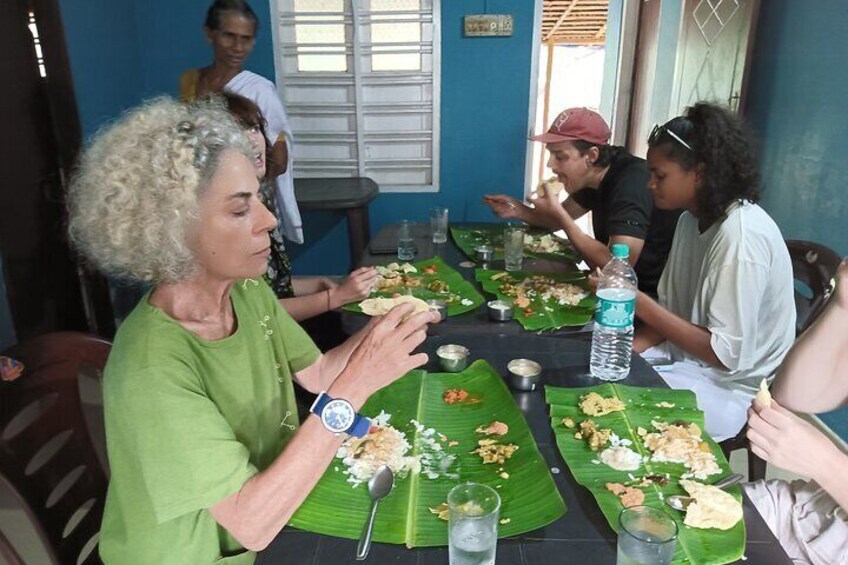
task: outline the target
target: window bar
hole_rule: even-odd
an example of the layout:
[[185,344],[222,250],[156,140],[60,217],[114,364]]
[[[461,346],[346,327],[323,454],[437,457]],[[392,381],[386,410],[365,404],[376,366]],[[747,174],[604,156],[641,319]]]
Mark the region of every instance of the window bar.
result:
[[360,26],[357,24],[360,10],[359,0],[350,0],[352,16],[354,23],[352,27],[353,41],[354,93],[354,99],[356,111],[355,127],[359,176],[365,176],[365,142],[362,135],[365,125],[362,103],[362,95],[363,91],[362,78],[361,41]]

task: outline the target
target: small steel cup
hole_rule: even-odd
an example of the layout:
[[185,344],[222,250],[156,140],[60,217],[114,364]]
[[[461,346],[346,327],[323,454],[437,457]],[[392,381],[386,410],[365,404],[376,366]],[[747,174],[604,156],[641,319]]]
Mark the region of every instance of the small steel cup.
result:
[[425,301],[431,310],[435,310],[439,313],[440,317],[440,321],[444,321],[447,317],[447,304],[444,300],[438,299],[429,299]]
[[530,391],[534,391],[540,379],[541,367],[539,363],[528,359],[515,359],[510,361],[507,367],[510,374],[509,379],[510,384],[515,390]]
[[494,254],[494,247],[486,245],[482,245],[475,248],[475,253],[476,259],[480,262],[487,263],[493,260]]
[[463,346],[454,344],[442,345],[437,349],[436,353],[439,359],[440,366],[447,372],[459,372],[463,370],[467,367],[468,363],[469,350]]
[[488,315],[491,320],[501,322],[512,320],[512,307],[508,302],[501,300],[492,300],[487,303]]

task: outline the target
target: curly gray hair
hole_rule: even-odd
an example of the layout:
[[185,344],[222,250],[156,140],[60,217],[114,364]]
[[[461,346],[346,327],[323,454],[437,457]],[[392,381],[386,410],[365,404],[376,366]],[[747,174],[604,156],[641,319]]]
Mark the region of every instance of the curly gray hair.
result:
[[156,284],[181,280],[196,272],[196,259],[188,244],[190,234],[198,218],[198,200],[217,168],[221,154],[226,150],[235,150],[251,158],[249,143],[244,133],[219,100],[209,100],[192,104],[182,104],[168,98],[160,98],[148,102],[130,111],[118,121],[99,132],[83,157],[69,189],[69,235],[76,248],[106,274],[119,278]]

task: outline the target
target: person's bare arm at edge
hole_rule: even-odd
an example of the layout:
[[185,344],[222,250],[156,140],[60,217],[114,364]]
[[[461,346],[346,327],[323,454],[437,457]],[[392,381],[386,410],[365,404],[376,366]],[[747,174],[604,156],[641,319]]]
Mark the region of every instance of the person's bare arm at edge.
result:
[[[315,415],[310,415],[284,450],[268,468],[246,481],[239,491],[208,508],[214,519],[245,547],[259,552],[266,547],[283,527],[315,486],[344,439],[329,432]],[[425,364],[429,358],[423,353],[411,354],[426,338],[426,324],[432,320],[432,312],[421,313],[401,323],[402,316],[412,311],[411,305],[403,305],[394,309],[374,324],[351,356],[348,365],[327,392],[331,397],[347,399],[358,412],[369,396],[414,368]]]
[[288,298],[279,299],[280,303],[293,319],[301,321],[340,307],[346,304],[364,299],[370,294],[377,277],[377,271],[372,267],[362,267],[353,271],[341,284],[337,284],[325,277],[292,278],[292,283],[296,296]]
[[267,162],[269,176],[273,178],[285,173],[288,169],[288,147],[284,136],[280,136],[270,149],[269,153],[268,164]]
[[831,410],[848,403],[848,260],[844,260],[840,265],[836,275],[837,286],[820,317],[812,325],[795,343],[783,361],[772,387],[772,394],[780,403],[791,410],[814,413]]
[[667,310],[645,293],[637,292],[636,315],[655,332],[655,334],[679,347],[694,357],[714,367],[725,370],[727,369],[716,355],[711,346],[711,332],[705,328],[691,323]]
[[848,471],[848,456],[818,429],[775,401],[767,408],[755,400],[749,411],[747,435],[753,452],[766,461],[781,468],[816,481],[843,509],[848,510],[848,483],[844,480]]

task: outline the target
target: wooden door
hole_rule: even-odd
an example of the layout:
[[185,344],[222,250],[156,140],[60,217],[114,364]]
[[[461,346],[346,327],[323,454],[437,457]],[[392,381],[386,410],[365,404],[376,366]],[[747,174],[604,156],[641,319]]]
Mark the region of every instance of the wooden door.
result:
[[80,133],[61,24],[56,0],[4,0],[0,5],[0,33],[5,47],[0,54],[0,74],[9,84],[0,90],[0,118],[4,126],[0,144],[0,250],[12,322],[19,340],[58,330],[91,330],[110,335],[113,327],[103,280],[85,274],[73,260],[66,238],[65,186],[66,176],[79,149]]

